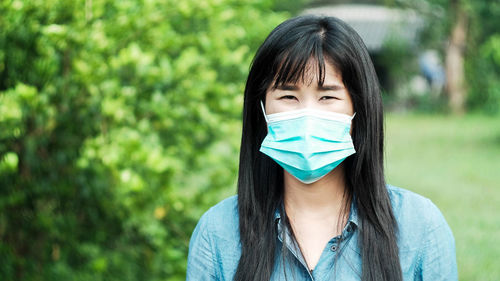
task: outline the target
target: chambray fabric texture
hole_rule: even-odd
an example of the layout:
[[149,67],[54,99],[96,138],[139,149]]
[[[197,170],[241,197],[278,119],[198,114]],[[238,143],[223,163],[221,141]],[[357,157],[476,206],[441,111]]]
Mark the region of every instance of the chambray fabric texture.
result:
[[[458,280],[454,236],[439,209],[428,199],[410,191],[396,187],[387,185],[388,190],[393,209],[399,228],[398,241],[400,262],[404,281],[417,280],[435,281],[444,280]],[[241,252],[237,204],[237,197],[233,196],[222,201],[207,211],[200,219],[193,233],[190,241],[186,281],[223,280],[232,280],[238,265]],[[361,279],[361,257],[358,245],[359,225],[356,206],[352,204],[348,222],[340,235],[331,239],[324,248],[318,263],[312,272],[307,269],[303,257],[291,238],[286,228],[281,228],[279,212],[275,214],[278,231],[276,257],[272,280],[289,280],[338,280],[347,281]],[[283,261],[282,254],[283,240],[286,244],[287,258]]]

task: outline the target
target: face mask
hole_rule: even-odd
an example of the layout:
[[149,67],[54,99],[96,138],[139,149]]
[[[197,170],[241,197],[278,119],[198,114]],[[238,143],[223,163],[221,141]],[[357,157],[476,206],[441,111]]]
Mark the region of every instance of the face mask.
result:
[[270,157],[288,172],[302,182],[308,184],[312,183],[320,179],[336,167],[347,157],[355,153],[355,151],[350,133],[351,121],[354,116],[325,111],[309,109],[308,108],[266,115],[262,101],[261,105],[268,127],[268,133],[262,143],[260,151]]

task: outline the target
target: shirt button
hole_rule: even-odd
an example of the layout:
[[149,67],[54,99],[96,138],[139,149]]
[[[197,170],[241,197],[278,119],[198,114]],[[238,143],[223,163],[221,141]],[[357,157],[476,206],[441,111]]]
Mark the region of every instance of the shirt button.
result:
[[331,251],[335,252],[338,248],[337,244],[333,244],[335,245],[332,245],[330,249],[331,249]]

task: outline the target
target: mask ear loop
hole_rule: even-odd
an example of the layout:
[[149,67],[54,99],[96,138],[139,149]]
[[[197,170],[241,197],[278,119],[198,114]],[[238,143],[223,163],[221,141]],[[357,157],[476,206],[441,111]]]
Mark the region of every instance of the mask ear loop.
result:
[[264,106],[262,100],[260,100],[260,103],[263,114],[267,124],[268,122],[269,124],[269,121],[266,114]]

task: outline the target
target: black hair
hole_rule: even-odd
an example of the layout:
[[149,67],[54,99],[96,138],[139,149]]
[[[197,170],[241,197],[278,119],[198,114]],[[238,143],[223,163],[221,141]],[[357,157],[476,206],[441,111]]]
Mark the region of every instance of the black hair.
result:
[[362,280],[402,280],[397,241],[397,226],[386,187],[383,165],[383,110],[378,80],[367,50],[361,38],[352,28],[342,21],[334,17],[300,16],[283,22],[272,31],[259,48],[253,61],[247,81],[244,96],[243,123],[238,182],[238,204],[241,247],[241,257],[233,280],[269,280],[273,270],[277,246],[277,231],[274,218],[275,211],[280,209],[283,198],[283,169],[274,161],[259,151],[260,146],[267,133],[266,123],[260,107],[260,100],[264,101],[267,89],[273,85],[293,83],[303,78],[311,61],[317,64],[318,83],[323,83],[325,72],[325,60],[333,65],[341,73],[343,81],[351,97],[356,116],[352,126],[352,136],[356,153],[348,157],[344,162],[346,185],[346,199],[354,200],[360,221],[358,246],[361,250],[362,262]]

